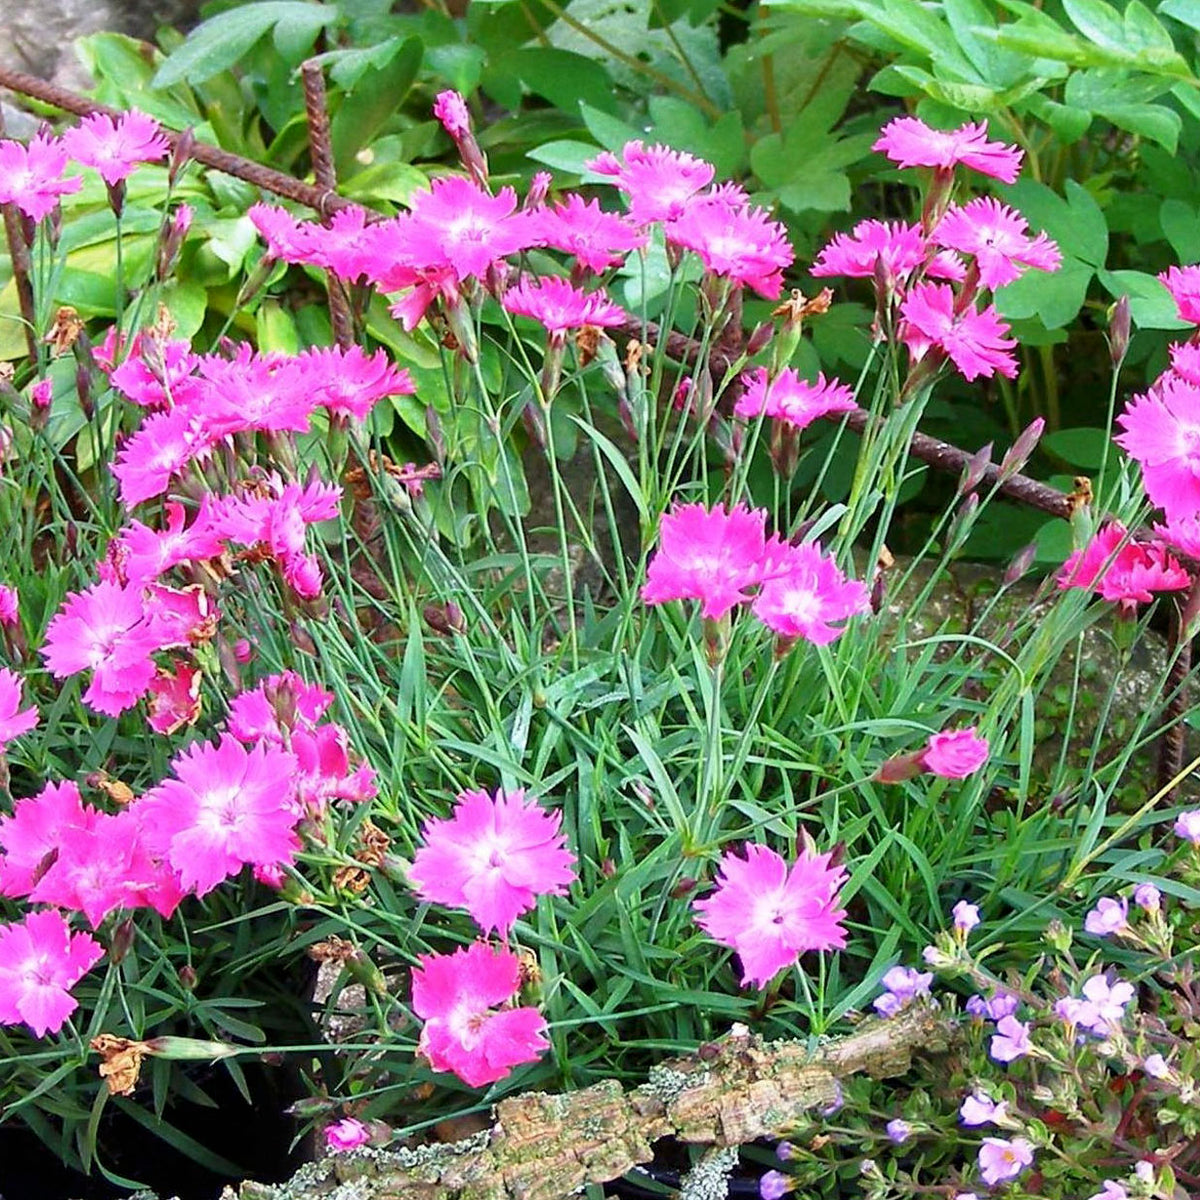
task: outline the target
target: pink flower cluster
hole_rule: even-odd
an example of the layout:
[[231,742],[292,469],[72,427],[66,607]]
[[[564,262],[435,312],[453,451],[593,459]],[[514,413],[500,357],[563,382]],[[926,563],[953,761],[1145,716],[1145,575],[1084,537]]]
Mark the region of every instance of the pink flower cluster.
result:
[[1131,613],[1139,603],[1148,603],[1157,592],[1181,590],[1189,587],[1190,577],[1161,542],[1144,543],[1132,541],[1129,533],[1119,522],[1110,522],[1101,529],[1082,550],[1074,552],[1063,565],[1057,577],[1058,588],[1092,590]]
[[960,205],[948,205],[952,172],[960,164],[1012,184],[1020,169],[1022,151],[987,139],[986,123],[968,124],[955,131],[934,130],[913,116],[893,119],[874,146],[902,166],[933,166],[935,174],[922,223],[861,221],[850,234],[837,234],[818,256],[811,274],[874,278],[885,290],[880,303],[895,297],[899,302],[900,334],[914,361],[950,359],[968,381],[1000,373],[1012,378],[1018,371],[1008,327],[990,304],[980,308],[976,300],[980,289],[996,289],[1019,278],[1026,267],[1055,272],[1063,260],[1057,245],[1043,233],[1030,238],[1026,221],[1018,212],[991,197],[981,197]]
[[26,144],[11,140],[0,141],[0,203],[12,203],[34,222],[41,221],[58,207],[61,196],[79,191],[84,182],[80,175],[63,176],[69,159],[96,169],[110,187],[122,183],[139,163],[158,161],[165,157],[170,146],[156,121],[135,109],[117,118],[95,113],[57,138],[39,133]]
[[[565,847],[558,812],[548,812],[518,790],[509,794],[501,790],[491,796],[481,790],[461,793],[450,818],[428,820],[408,877],[421,899],[467,910],[485,935],[494,930],[506,938],[519,916],[533,908],[539,895],[562,895],[575,877],[574,858]],[[514,1066],[537,1059],[547,1047],[544,1020],[535,1008],[510,1006],[520,984],[520,960],[515,953],[479,941],[450,955],[424,955],[413,973],[413,1008],[425,1020],[418,1048],[435,1070],[452,1071],[473,1087],[504,1078]]]
[[152,413],[122,447],[112,467],[127,507],[162,494],[194,464],[203,464],[218,446],[240,433],[307,432],[313,412],[324,408],[331,416],[363,420],[381,399],[414,391],[408,372],[391,366],[383,350],[369,356],[360,347],[313,349],[292,357],[275,354],[255,354],[243,345],[231,359],[218,354],[194,355],[186,343],[138,336],[121,365],[116,365],[117,346],[103,346],[101,361],[112,364],[111,379],[120,392]]
[[658,551],[649,564],[641,595],[646,604],[660,604],[671,600],[692,599],[701,601],[701,615],[708,620],[720,619],[739,603],[750,602],[754,614],[787,643],[802,638],[816,644],[827,644],[841,635],[845,619],[870,609],[866,587],[845,577],[834,561],[813,544],[792,545],[765,533],[766,511],[718,505],[709,511],[701,504],[678,505],[660,521]]

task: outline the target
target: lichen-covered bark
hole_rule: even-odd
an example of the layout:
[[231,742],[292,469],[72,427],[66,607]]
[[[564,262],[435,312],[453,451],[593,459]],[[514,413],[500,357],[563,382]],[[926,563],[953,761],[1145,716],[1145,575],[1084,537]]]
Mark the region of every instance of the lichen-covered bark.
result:
[[237,1193],[230,1189],[223,1200],[562,1200],[586,1184],[610,1181],[652,1158],[652,1143],[665,1136],[700,1145],[729,1147],[785,1132],[811,1110],[825,1108],[838,1098],[838,1079],[862,1072],[880,1078],[905,1073],[915,1053],[938,1053],[948,1048],[954,1029],[935,1009],[916,1005],[888,1021],[870,1019],[852,1035],[820,1045],[813,1054],[803,1042],[767,1042],[738,1030],[693,1056],[654,1068],[646,1084],[628,1092],[613,1080],[562,1096],[533,1093],[506,1099],[496,1106],[494,1126],[462,1142],[383,1151],[367,1150],[327,1159],[305,1168],[285,1185],[243,1184]]

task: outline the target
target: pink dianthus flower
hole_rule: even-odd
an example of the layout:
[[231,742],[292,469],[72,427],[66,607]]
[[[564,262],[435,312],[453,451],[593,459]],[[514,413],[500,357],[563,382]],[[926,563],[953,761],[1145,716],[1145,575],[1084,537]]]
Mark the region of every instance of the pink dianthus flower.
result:
[[703,196],[687,204],[680,215],[668,223],[665,229],[667,241],[690,250],[699,256],[707,271],[748,286],[765,298],[773,299],[779,296],[783,280],[782,271],[791,265],[794,257],[785,227],[771,218],[765,210],[747,205],[733,206],[720,197]]
[[83,696],[86,703],[105,715],[114,716],[135,704],[156,674],[152,654],[162,646],[161,631],[146,613],[141,586],[126,586],[103,580],[84,592],[70,595],[48,626],[41,653],[54,677],[62,679],[85,670],[92,670],[92,679]]
[[86,832],[94,828],[101,815],[100,810],[83,804],[77,785],[72,782],[48,783],[36,796],[17,799],[11,815],[0,816],[0,846],[5,851],[0,857],[0,896],[21,897],[28,895],[56,855],[63,840],[80,831]]
[[533,907],[538,895],[563,895],[575,876],[573,855],[565,849],[558,811],[548,812],[518,790],[509,794],[498,790],[493,798],[483,791],[468,791],[459,796],[451,818],[428,820],[423,831],[424,843],[415,854],[409,877],[418,895],[424,900],[466,909],[485,933],[495,930],[506,936],[519,916]]
[[1129,541],[1127,531],[1119,522],[1111,522],[1099,531],[1085,548],[1072,554],[1063,565],[1057,577],[1058,587],[1062,589],[1076,588],[1096,591],[1106,600],[1131,610],[1139,603],[1148,603],[1156,592],[1182,590],[1190,586],[1190,577],[1161,543],[1145,544]]
[[248,864],[271,866],[290,863],[300,845],[293,828],[298,818],[293,802],[295,759],[284,750],[260,744],[248,751],[228,734],[216,745],[194,743],[172,760],[174,778],[165,780],[134,802],[150,850],[166,858],[186,888],[201,896]]
[[1010,330],[990,304],[981,311],[955,312],[955,294],[949,285],[925,283],[915,286],[900,306],[905,320],[901,335],[914,360],[920,361],[932,347],[937,347],[949,357],[967,381],[990,376],[998,372],[1014,379],[1018,370],[1017,363],[1010,351],[1016,344],[1016,340],[1005,336]]
[[58,1031],[79,1004],[69,992],[103,956],[103,947],[87,934],[71,932],[62,913],[48,910],[28,913],[21,923],[0,926],[0,1024],[26,1023],[38,1037]]
[[719,619],[737,604],[750,598],[747,589],[760,583],[768,566],[764,556],[766,510],[750,510],[740,504],[729,510],[718,504],[709,512],[701,503],[678,505],[661,518],[658,551],[647,567],[647,579],[640,593],[644,602],[653,605],[681,599],[702,600],[701,615],[707,619]]
[[890,275],[902,279],[923,262],[926,256],[926,243],[919,227],[899,222],[864,220],[855,225],[852,233],[838,232],[818,255],[810,271],[814,277],[833,276],[872,278],[880,259]]
[[20,676],[9,668],[0,668],[0,755],[5,750],[8,742],[35,727],[39,719],[37,708],[33,706],[20,710],[22,683]]
[[823,555],[818,545],[806,543],[797,546],[784,544],[769,552],[770,568],[759,593],[752,603],[752,610],[759,619],[782,638],[788,640],[802,638],[817,645],[825,645],[840,637],[844,630],[842,623],[852,616],[870,610],[869,595],[863,583],[847,579],[832,555]]
[[745,859],[732,850],[723,855],[713,894],[695,902],[698,924],[716,941],[737,951],[742,966],[742,984],[766,985],[778,971],[792,964],[802,952],[845,947],[846,935],[841,923],[846,911],[838,908],[838,889],[847,877],[844,868],[831,865],[832,853],[817,854],[805,847],[790,868],[782,857],[766,846],[749,843],[744,846]]
[[450,267],[460,280],[468,275],[483,277],[491,264],[533,244],[528,214],[516,212],[516,195],[512,188],[505,188],[493,196],[471,181],[458,175],[434,179],[429,190],[415,193],[411,199],[410,236],[414,245],[420,247],[421,261],[414,264],[419,269]]
[[378,402],[386,397],[414,393],[415,387],[407,370],[395,367],[388,359],[385,351],[381,349],[370,355],[356,345],[344,350],[339,347],[311,348],[294,360],[296,370],[305,381],[314,402],[334,415],[350,417],[363,422]]
[[16,589],[7,585],[0,585],[0,626],[14,628],[19,624],[19,595]]
[[451,1071],[471,1087],[480,1087],[506,1077],[514,1066],[537,1060],[550,1045],[545,1037],[546,1024],[540,1013],[533,1007],[506,1007],[514,998],[520,986],[521,966],[518,955],[505,948],[494,948],[483,942],[475,942],[448,955],[425,955],[412,973],[412,1007],[424,1021],[417,1049],[435,1071]]
[[327,1147],[331,1152],[340,1153],[356,1149],[368,1144],[370,1140],[370,1131],[364,1123],[352,1117],[348,1117],[327,1126],[324,1131]]
[[444,90],[437,95],[433,107],[433,113],[449,134],[456,140],[470,132],[470,114],[463,96],[455,90]]
[[40,221],[58,207],[62,195],[78,191],[84,182],[81,176],[61,177],[69,155],[61,140],[38,134],[26,144],[11,140],[0,141],[0,203],[13,203],[34,222]]
[[559,205],[537,209],[530,216],[529,229],[538,242],[573,255],[581,265],[598,274],[623,262],[627,253],[646,244],[646,236],[635,228],[626,218],[602,209],[598,200],[587,201],[576,193],[571,193]]
[[775,378],[771,379],[765,367],[742,375],[741,382],[744,390],[734,409],[734,415],[748,419],[762,414],[786,422],[798,430],[829,414],[854,411],[856,405],[853,393],[850,388],[834,379],[827,380],[821,372],[813,382],[802,380],[793,368],[783,368]]
[[1200,514],[1200,388],[1173,373],[1163,377],[1148,393],[1134,397],[1117,420],[1124,432],[1114,439],[1142,468],[1144,487],[1151,502],[1164,510],[1169,522]]
[[107,114],[97,113],[86,117],[77,125],[65,131],[61,139],[69,156],[83,165],[95,168],[107,184],[112,186],[126,179],[138,163],[163,160],[171,148],[157,121],[134,108],[115,119]]
[[588,169],[607,177],[628,196],[630,218],[641,224],[674,220],[683,214],[692,198],[712,181],[715,171],[713,165],[687,153],[659,145],[646,148],[639,139],[624,145],[620,159],[607,151],[584,164]]
[[1167,288],[1175,302],[1180,319],[1200,326],[1200,263],[1181,267],[1174,265],[1157,277]]
[[967,123],[953,131],[935,130],[916,117],[897,117],[886,125],[872,148],[887,155],[892,161],[903,167],[922,166],[951,170],[960,163],[1009,184],[1014,183],[1020,170],[1023,154],[1017,147],[987,140],[987,122]]
[[981,768],[986,763],[989,753],[989,742],[977,733],[974,727],[966,729],[940,732],[931,736],[925,749],[920,756],[920,763],[924,770],[941,777],[955,779],[965,778]]
[[1032,267],[1051,272],[1060,269],[1062,257],[1057,245],[1042,232],[1032,239],[1027,236],[1028,223],[1019,213],[992,197],[979,197],[962,206],[951,207],[942,217],[932,234],[933,240],[941,246],[974,256],[980,281],[984,287],[995,289],[1019,279],[1023,267]]
[[535,279],[525,277],[505,293],[502,304],[506,311],[538,320],[552,334],[585,327],[610,327],[622,324],[628,317],[618,305],[611,302],[603,291],[586,293],[560,278],[548,276]]

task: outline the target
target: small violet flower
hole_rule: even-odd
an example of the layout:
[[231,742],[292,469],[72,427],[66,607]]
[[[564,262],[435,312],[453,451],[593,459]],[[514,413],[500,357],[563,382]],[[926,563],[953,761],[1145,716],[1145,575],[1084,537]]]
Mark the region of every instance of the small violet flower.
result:
[[1155,1053],[1147,1056],[1143,1061],[1142,1068],[1146,1075],[1152,1078],[1161,1080],[1167,1078],[1171,1070],[1163,1055]]
[[991,1057],[998,1062],[1009,1063],[1028,1054],[1032,1048],[1028,1024],[1020,1022],[1014,1016],[1006,1016],[997,1023],[997,1033],[992,1038],[990,1050]]
[[761,1200],[778,1200],[791,1190],[793,1185],[789,1177],[776,1170],[770,1170],[763,1175],[759,1182],[759,1189]]
[[922,973],[910,968],[896,966],[888,970],[882,978],[881,983],[886,990],[885,994],[875,999],[873,1006],[881,1016],[890,1017],[895,1015],[919,997],[928,996],[933,977],[932,972]]
[[1143,910],[1150,914],[1158,913],[1161,906],[1161,892],[1155,885],[1148,883],[1142,883],[1136,888],[1134,894],[1134,900]]
[[1101,1191],[1091,1196],[1088,1200],[1128,1200],[1128,1193],[1124,1186],[1112,1180],[1103,1182]]
[[980,924],[979,907],[964,900],[960,900],[952,909],[955,930],[964,936]]
[[1114,898],[1104,896],[1086,916],[1084,927],[1086,932],[1102,937],[1123,931],[1128,926],[1128,901],[1122,897]]
[[1173,829],[1177,836],[1189,842],[1194,846],[1200,846],[1200,809],[1183,812],[1175,821]]
[[887,1122],[886,1129],[888,1138],[896,1145],[900,1145],[907,1141],[912,1135],[912,1126],[904,1120],[898,1118]]
[[980,1173],[984,1182],[991,1186],[1017,1177],[1021,1172],[1032,1164],[1034,1149],[1033,1144],[1027,1139],[1019,1137],[1010,1140],[990,1137],[984,1139],[978,1158]]
[[963,1100],[959,1112],[959,1119],[963,1125],[974,1127],[990,1123],[997,1124],[1007,1116],[1007,1101],[994,1102],[988,1097],[979,1093],[974,1093]]

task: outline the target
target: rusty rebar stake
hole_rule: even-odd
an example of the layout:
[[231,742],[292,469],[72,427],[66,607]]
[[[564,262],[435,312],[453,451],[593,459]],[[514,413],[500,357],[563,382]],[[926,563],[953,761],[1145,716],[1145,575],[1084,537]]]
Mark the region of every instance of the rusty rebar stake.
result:
[[[336,193],[336,171],[332,147],[331,133],[323,68],[319,61],[309,59],[302,62],[301,69],[314,178],[317,186],[330,195]],[[326,271],[326,287],[331,324],[336,344],[343,350],[349,349],[354,343],[353,319],[348,299],[341,281],[334,271]]]

